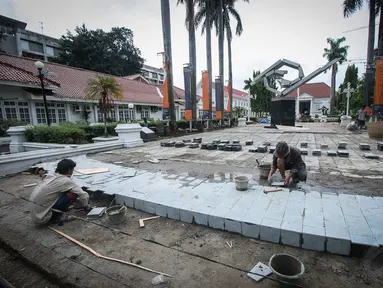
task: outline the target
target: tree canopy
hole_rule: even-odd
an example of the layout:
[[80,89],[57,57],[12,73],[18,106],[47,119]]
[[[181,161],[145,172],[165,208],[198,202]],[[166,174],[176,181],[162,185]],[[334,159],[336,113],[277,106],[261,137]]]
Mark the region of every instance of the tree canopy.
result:
[[[256,85],[251,85],[251,83],[255,77],[259,75],[261,71],[253,71],[253,73],[252,77],[244,81],[245,83],[244,89],[250,91],[251,99],[251,111],[254,112],[270,112],[271,106],[271,100],[274,95],[275,94],[265,88],[264,85],[263,81],[261,81],[255,84]],[[277,89],[276,85],[275,80],[271,80],[269,83],[270,87]],[[257,95],[256,99],[254,99],[255,94],[256,95]]]
[[145,60],[141,56],[141,50],[134,46],[133,39],[133,33],[130,29],[123,27],[113,27],[110,32],[106,32],[100,29],[94,30],[88,30],[84,24],[81,27],[77,26],[74,33],[67,31],[67,34],[61,37],[60,42],[63,51],[58,57],[50,60],[55,62],[71,66],[90,70],[120,76],[125,76],[139,73]]

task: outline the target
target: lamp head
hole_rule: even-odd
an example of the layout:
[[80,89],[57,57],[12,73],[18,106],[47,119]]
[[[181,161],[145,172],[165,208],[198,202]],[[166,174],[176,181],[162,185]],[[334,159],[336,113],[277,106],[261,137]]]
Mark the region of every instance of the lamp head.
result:
[[129,109],[133,109],[134,108],[134,104],[133,103],[129,103],[128,106]]
[[44,67],[44,63],[40,61],[36,61],[35,63],[35,67],[39,70],[43,69]]

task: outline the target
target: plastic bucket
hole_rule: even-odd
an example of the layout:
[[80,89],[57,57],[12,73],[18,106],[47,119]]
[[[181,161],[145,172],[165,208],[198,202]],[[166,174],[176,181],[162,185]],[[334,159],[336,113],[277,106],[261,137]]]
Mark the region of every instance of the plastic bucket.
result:
[[[116,205],[106,209],[106,214],[107,214],[109,221],[113,224],[120,224],[124,222],[125,218],[125,214],[127,210],[127,207],[122,205]],[[123,207],[122,209],[120,208]]]
[[275,275],[282,280],[292,283],[303,275],[305,271],[304,264],[297,258],[291,255],[283,253],[279,253],[273,255],[270,259],[269,266]]
[[262,179],[267,179],[271,168],[271,165],[269,164],[266,164],[258,166],[260,177]]
[[248,190],[248,185],[249,181],[248,177],[244,176],[238,176],[234,178],[235,186],[236,184],[236,189],[239,191],[244,191]]

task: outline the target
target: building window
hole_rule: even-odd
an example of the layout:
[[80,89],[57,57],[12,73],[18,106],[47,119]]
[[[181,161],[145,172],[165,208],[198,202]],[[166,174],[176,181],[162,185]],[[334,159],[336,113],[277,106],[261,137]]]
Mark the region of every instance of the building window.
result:
[[[48,109],[48,113],[50,120],[51,123],[58,123],[62,122],[67,121],[66,114],[65,105],[60,103],[57,104],[53,103],[47,103]],[[37,123],[40,124],[45,124],[47,123],[45,111],[44,103],[35,103],[36,109]]]
[[18,120],[17,114],[16,103],[17,102],[11,101],[4,101],[5,111],[5,118],[8,120]]
[[15,29],[13,27],[6,25],[0,25],[0,32],[1,32],[5,34],[14,36],[15,34]]
[[128,106],[119,106],[119,121],[127,121],[134,120],[134,109],[129,109]]
[[153,72],[152,73],[152,78],[157,79],[158,78],[158,74]]
[[44,105],[43,103],[35,103],[36,107],[36,111],[37,121],[38,124],[46,124],[46,117]]
[[18,106],[19,110],[20,121],[27,123],[30,123],[30,116],[28,104],[27,102],[18,102]]
[[180,109],[180,119],[185,119],[185,109]]
[[43,45],[40,43],[29,41],[21,39],[21,46],[23,50],[31,51],[36,52],[43,54],[44,54]]
[[145,119],[144,118],[148,119],[150,116],[149,112],[149,108],[145,107],[141,109],[141,119]]
[[57,105],[57,114],[59,123],[67,121],[66,118],[66,114],[65,105],[60,103],[58,104]]
[[[108,121],[112,121],[116,122],[117,120],[116,116],[116,112],[114,108],[110,108],[112,109],[108,111],[106,116],[107,120]],[[104,113],[102,113],[99,107],[100,106],[97,106],[98,120],[98,122],[104,122]]]
[[164,75],[163,74],[159,74],[159,78],[160,80],[164,80]]
[[55,47],[50,46],[46,46],[46,54],[49,56],[58,57],[60,55],[61,51],[61,50]]
[[202,119],[203,117],[203,110],[201,109],[199,109],[198,115],[199,119]]

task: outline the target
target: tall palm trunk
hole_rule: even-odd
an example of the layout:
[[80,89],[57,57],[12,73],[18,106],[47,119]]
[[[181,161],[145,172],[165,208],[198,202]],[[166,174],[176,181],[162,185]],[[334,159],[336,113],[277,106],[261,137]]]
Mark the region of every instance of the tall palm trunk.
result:
[[331,83],[330,100],[330,115],[335,115],[335,99],[336,81],[336,64],[333,64],[332,68],[331,77]]
[[166,75],[168,86],[169,111],[170,117],[170,123],[171,129],[175,129],[176,121],[175,107],[174,103],[173,86],[172,60],[171,34],[170,13],[169,0],[161,0],[162,27],[163,31],[164,50],[165,54]]
[[[224,35],[223,6],[223,0],[220,0],[219,5],[219,72],[221,87],[221,95],[217,96],[221,98],[221,103],[224,103]],[[215,110],[222,109],[222,107],[216,107],[217,109]]]
[[231,44],[231,40],[228,29],[226,29],[227,32],[226,37],[227,35],[228,51],[228,79],[229,85],[228,93],[229,97],[230,113],[230,117],[231,119],[232,112],[231,112],[233,108],[232,105],[233,100],[232,97],[232,57]]
[[373,67],[374,49],[375,27],[375,0],[370,0],[369,5],[369,18],[368,41],[367,62],[365,82],[364,88],[363,95],[364,102],[363,100],[364,105],[369,106],[369,97],[372,90],[373,80],[373,72],[374,74]]
[[189,21],[188,23],[189,45],[189,53],[190,71],[191,71],[190,75],[191,79],[190,83],[191,87],[191,94],[192,114],[192,118],[193,122],[196,121],[196,65],[196,39],[195,34],[194,11],[194,0],[188,0],[187,5]]
[[[208,82],[208,87],[209,109],[209,120],[211,120],[212,110],[212,67],[211,36],[211,24],[212,8],[211,10],[212,5],[212,1],[208,0],[206,4],[206,44],[207,60]],[[210,124],[209,127],[211,126]]]
[[382,9],[383,7],[380,7],[380,12],[379,25],[378,42],[378,56],[383,56],[383,16]]

